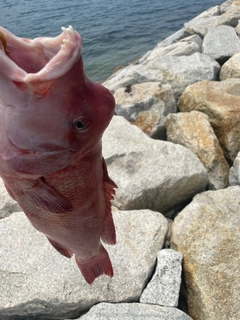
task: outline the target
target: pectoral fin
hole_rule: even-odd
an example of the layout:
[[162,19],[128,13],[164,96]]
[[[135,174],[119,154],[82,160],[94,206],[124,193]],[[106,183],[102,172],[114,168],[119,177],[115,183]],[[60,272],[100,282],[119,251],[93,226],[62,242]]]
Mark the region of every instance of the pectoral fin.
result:
[[24,186],[23,191],[34,203],[36,206],[53,213],[64,213],[72,210],[72,206],[71,203],[60,194],[51,187],[46,184],[45,182],[40,179],[38,179],[28,186]]

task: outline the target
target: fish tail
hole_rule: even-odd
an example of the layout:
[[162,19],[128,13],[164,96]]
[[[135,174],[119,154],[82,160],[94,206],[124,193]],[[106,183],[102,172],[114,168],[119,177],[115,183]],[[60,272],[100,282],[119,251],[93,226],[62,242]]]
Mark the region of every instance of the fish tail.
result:
[[107,252],[103,246],[101,246],[100,251],[98,255],[91,258],[86,262],[80,261],[80,260],[76,255],[75,259],[78,266],[83,276],[88,284],[90,284],[98,277],[103,274],[105,274],[111,277],[113,276],[113,270],[111,262],[109,256]]

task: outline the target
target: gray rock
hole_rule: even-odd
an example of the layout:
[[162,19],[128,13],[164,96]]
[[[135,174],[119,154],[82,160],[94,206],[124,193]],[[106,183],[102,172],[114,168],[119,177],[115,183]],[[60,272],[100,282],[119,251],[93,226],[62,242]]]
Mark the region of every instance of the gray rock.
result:
[[154,275],[152,279],[144,290],[140,298],[141,303],[151,304],[155,304],[168,307],[178,307],[179,294],[181,281],[181,275],[182,269],[181,265],[182,259],[182,254],[171,249],[165,249],[158,252],[157,261],[157,267]]
[[182,28],[165,39],[157,44],[157,47],[165,47],[177,42],[178,41],[191,35],[192,34],[188,32],[184,29],[186,28]]
[[174,221],[172,232],[172,243],[171,247],[183,254],[183,275],[185,280],[188,309],[188,314],[196,320],[240,319],[240,301],[238,298],[240,294],[240,274],[239,270],[240,260],[239,250],[240,244],[239,230],[240,222],[240,186],[236,186],[221,190],[204,192],[194,197],[193,201],[178,214]]
[[202,42],[201,38],[197,35],[193,35],[183,39],[182,40],[165,47],[159,46],[153,49],[146,59],[143,63],[143,64],[147,64],[152,60],[166,56],[188,56],[201,51],[201,46]]
[[135,126],[130,124],[124,117],[115,116],[108,127],[103,136],[103,154],[108,165],[108,170],[111,178],[115,181],[118,186],[113,204],[119,208],[126,210],[148,208],[155,211],[166,213],[189,199],[198,192],[204,191],[208,182],[207,173],[205,168],[196,155],[186,148],[169,142],[151,139]]
[[236,185],[240,185],[240,152],[239,152],[233,164],[233,165],[230,170],[229,181],[230,185],[234,186]]
[[168,141],[180,144],[188,148],[195,153],[207,169],[209,178],[209,189],[221,189],[228,186],[229,171],[229,167],[217,138],[209,122],[208,116],[201,112],[195,111],[190,112],[180,112],[176,114],[171,114],[166,118],[167,136]]
[[201,53],[202,49],[202,38],[196,34],[192,35],[190,35],[187,37],[180,40],[180,42],[192,42],[197,44],[200,50]]
[[225,62],[221,68],[219,77],[221,81],[225,80],[229,78],[240,78],[240,52],[239,52],[237,53],[236,53],[230,58]]
[[237,6],[238,8],[239,4],[239,0],[227,0],[223,2],[220,6],[221,12],[224,13],[231,9],[231,8]]
[[220,61],[225,61],[230,57],[236,53],[240,51],[240,40],[235,31],[233,27],[222,25],[215,28],[209,30],[203,40],[202,47],[202,52],[210,56],[216,60],[222,62]]
[[141,64],[139,65],[130,65],[116,72],[112,75],[105,81],[102,84],[106,87],[113,93],[119,88],[122,87],[126,87],[130,85],[131,86],[138,83],[149,82],[154,81],[158,82],[158,72],[154,72],[148,71],[146,67]]
[[137,125],[145,133],[154,138],[160,138],[164,139],[166,136],[165,117],[170,113],[177,112],[177,106],[170,85],[162,85],[156,82],[152,82],[148,83],[138,84],[124,88],[120,88],[116,90],[114,96],[116,103],[115,111],[117,115],[123,116],[133,124]]
[[17,202],[12,199],[9,195],[1,178],[0,179],[0,219],[1,219],[8,216],[12,213],[15,212],[22,211]]
[[126,304],[128,303],[114,304],[106,303],[102,303],[95,306],[85,315],[80,318],[82,320],[139,320],[137,319],[146,320],[192,320],[189,316],[184,313],[176,308],[162,307],[155,305],[150,305],[138,303]]
[[106,246],[113,264],[114,272],[114,277],[101,276],[90,286],[85,282],[75,263],[74,259],[68,259],[60,255],[48,242],[44,235],[35,230],[31,225],[23,213],[13,213],[10,217],[0,220],[0,275],[0,320],[25,319],[47,319],[75,318],[95,304],[103,301],[112,302],[126,302],[137,301],[151,274],[155,265],[157,252],[162,248],[167,230],[167,220],[159,213],[147,210],[120,212],[114,208],[113,217],[116,225],[117,245],[113,246]]
[[[226,25],[234,27],[236,27],[240,18],[240,9],[238,8],[231,8],[230,6],[228,11],[226,6],[225,10],[224,10],[222,6],[215,6],[188,22],[184,24],[184,27],[186,31],[192,34],[196,33],[202,37],[204,37],[211,28],[213,28],[217,27],[221,25]],[[223,14],[222,13],[223,11],[226,11]]]
[[212,80],[216,80],[219,74],[220,66],[215,60],[206,55],[197,52],[189,56],[170,56],[158,57],[146,64],[136,65],[127,67],[114,74],[106,81],[102,84],[113,92],[120,87],[124,87],[138,83],[151,82],[157,82],[166,83],[171,85],[176,98],[177,100],[186,87],[191,84],[205,79]]
[[220,67],[218,63],[213,59],[201,53],[197,52],[189,56],[166,56],[162,58],[160,57],[151,61],[147,66],[152,70],[160,70],[161,77],[160,81],[163,83],[167,83],[171,85],[176,98],[178,99],[186,87],[191,84],[199,81],[203,79],[213,80],[217,78],[219,71]]
[[[183,28],[171,35],[164,40],[158,43],[154,49],[149,51],[145,54],[138,60],[136,64],[141,64],[146,61],[149,56],[155,51],[157,51],[160,47],[162,48],[170,46],[185,38],[190,36],[192,37],[193,35],[189,34],[191,33],[186,32],[184,28]],[[198,45],[200,44],[198,43],[197,43]],[[167,51],[169,51],[168,49]]]

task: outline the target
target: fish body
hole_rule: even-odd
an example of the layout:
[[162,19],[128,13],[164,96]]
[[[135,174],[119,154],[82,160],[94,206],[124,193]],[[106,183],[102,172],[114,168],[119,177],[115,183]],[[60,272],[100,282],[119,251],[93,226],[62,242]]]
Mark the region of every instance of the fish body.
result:
[[0,29],[0,174],[11,197],[17,201],[35,228],[46,235],[49,241],[60,253],[69,258],[74,254],[78,266],[87,282],[92,283],[96,277],[102,274],[113,276],[113,270],[108,254],[101,241],[110,244],[116,244],[115,230],[111,212],[111,200],[114,194],[115,183],[109,178],[105,162],[102,156],[101,138],[113,115],[115,105],[113,96],[107,89],[87,79],[84,73],[81,51],[81,38],[76,31],[69,27],[56,38],[38,38],[31,40],[16,37],[4,28]]

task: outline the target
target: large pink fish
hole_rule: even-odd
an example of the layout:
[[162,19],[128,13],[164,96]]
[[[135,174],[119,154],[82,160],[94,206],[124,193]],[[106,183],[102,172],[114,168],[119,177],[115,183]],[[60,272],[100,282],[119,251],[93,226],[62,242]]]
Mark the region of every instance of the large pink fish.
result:
[[84,73],[81,55],[81,36],[70,26],[55,38],[41,37],[33,40],[17,37],[5,29],[0,27],[0,174],[11,197],[17,201],[35,228],[45,234],[50,242],[60,253],[69,258],[74,254],[78,266],[87,282],[92,283],[94,279],[102,274],[113,276],[113,269],[107,252],[101,243],[100,237],[104,243],[116,244],[115,230],[111,212],[111,201],[116,185],[108,176],[106,165],[101,152],[101,138],[113,115],[115,104],[113,96],[106,88],[87,79]]

